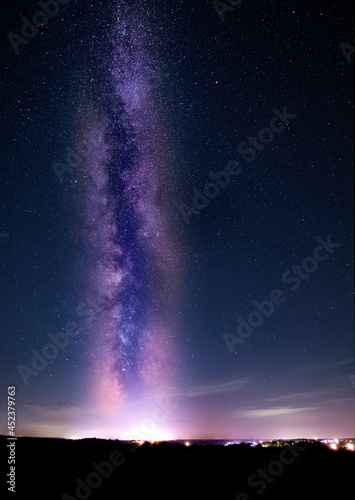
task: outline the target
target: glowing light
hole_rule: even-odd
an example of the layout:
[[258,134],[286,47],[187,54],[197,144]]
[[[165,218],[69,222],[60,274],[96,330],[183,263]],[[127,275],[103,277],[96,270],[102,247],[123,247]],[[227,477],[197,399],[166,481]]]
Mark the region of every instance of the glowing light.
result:
[[190,444],[187,440],[185,443],[185,446],[190,446]]
[[354,443],[348,443],[347,442],[346,447],[348,450],[353,451],[355,450],[355,446]]
[[168,432],[160,430],[158,430],[154,433],[151,433],[150,437],[147,439],[145,439],[151,443],[154,443],[173,440],[173,439],[172,435]]
[[330,446],[330,448],[334,449],[332,450],[337,450],[337,444],[333,443],[331,443]]
[[121,440],[129,441],[133,441],[142,444],[145,442],[153,442],[170,441],[174,440],[171,433],[164,431],[159,431],[158,429],[154,432],[148,433],[142,432],[137,437],[137,432],[128,432],[123,435]]

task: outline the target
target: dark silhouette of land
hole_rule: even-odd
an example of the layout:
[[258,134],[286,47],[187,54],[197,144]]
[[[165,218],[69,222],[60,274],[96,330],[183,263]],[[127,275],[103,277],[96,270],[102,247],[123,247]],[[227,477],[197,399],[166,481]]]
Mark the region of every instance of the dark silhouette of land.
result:
[[[9,492],[7,498],[22,499],[32,498],[50,500],[90,499],[95,500],[141,499],[218,500],[245,500],[249,499],[274,500],[316,500],[325,498],[342,499],[355,498],[354,472],[355,468],[355,453],[347,450],[334,451],[317,442],[307,442],[286,448],[273,446],[264,448],[259,445],[253,448],[247,444],[224,446],[209,445],[205,446],[194,445],[188,446],[175,443],[137,444],[110,440],[88,439],[74,441],[61,439],[23,437],[16,440],[16,494]],[[1,468],[4,477],[9,471],[7,437],[0,436],[3,464]],[[258,471],[273,470],[272,476],[267,472],[267,479],[260,478]],[[248,477],[252,485],[248,485]]]

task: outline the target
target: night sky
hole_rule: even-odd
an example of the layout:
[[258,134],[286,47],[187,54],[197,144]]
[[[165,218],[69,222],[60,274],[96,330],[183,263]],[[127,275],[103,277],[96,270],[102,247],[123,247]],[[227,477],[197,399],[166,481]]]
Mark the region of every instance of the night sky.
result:
[[229,2],[166,0],[62,0],[56,10],[40,18],[38,2],[16,0],[1,8],[1,217],[0,221],[1,283],[1,433],[7,434],[6,410],[7,386],[16,386],[16,435],[165,439],[266,439],[308,437],[354,437],[353,230],[353,96],[354,40],[351,2],[307,1]]

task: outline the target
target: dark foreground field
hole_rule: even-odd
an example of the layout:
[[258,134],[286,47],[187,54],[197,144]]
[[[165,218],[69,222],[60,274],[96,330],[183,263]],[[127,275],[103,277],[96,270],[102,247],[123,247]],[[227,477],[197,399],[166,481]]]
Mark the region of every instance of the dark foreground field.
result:
[[[294,450],[294,457],[289,449],[282,454],[283,460],[291,463],[280,465],[280,454],[283,448],[252,448],[244,444],[225,447],[215,446],[187,446],[176,444],[163,443],[152,445],[146,444],[136,447],[131,443],[91,439],[76,441],[56,439],[18,438],[16,442],[16,493],[8,493],[7,498],[46,500],[98,499],[103,500],[140,499],[218,500],[277,499],[288,500],[351,499],[355,498],[354,474],[355,470],[355,454],[347,451],[333,451],[320,444],[305,443],[305,449],[301,451]],[[1,436],[2,464],[1,470],[3,478],[9,472],[7,440]],[[275,473],[271,476],[267,470],[267,479],[252,477],[252,486],[248,486],[247,481],[252,474],[257,474],[257,470],[270,468]]]

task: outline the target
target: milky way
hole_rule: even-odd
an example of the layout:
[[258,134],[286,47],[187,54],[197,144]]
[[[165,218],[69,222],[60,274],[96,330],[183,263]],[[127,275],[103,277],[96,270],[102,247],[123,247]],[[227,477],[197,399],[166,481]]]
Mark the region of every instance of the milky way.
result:
[[87,327],[90,340],[88,352],[91,362],[90,393],[99,405],[120,403],[130,398],[161,394],[167,391],[176,372],[176,325],[178,281],[181,266],[178,240],[172,229],[172,194],[169,190],[174,166],[172,147],[166,134],[162,109],[158,101],[158,93],[151,75],[154,67],[153,39],[146,22],[138,13],[126,12],[125,17],[118,15],[117,22],[110,36],[111,43],[105,63],[107,69],[105,91],[93,104],[87,96],[92,94],[89,88],[80,91],[83,97],[79,112],[78,126],[85,140],[95,145],[94,150],[88,157],[82,173],[82,223],[85,228],[86,243],[91,249],[86,288],[90,297],[99,304],[98,312]]

